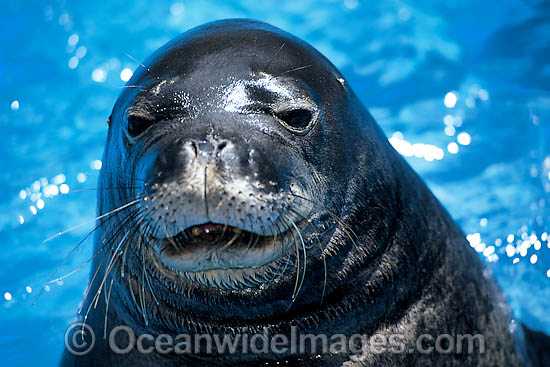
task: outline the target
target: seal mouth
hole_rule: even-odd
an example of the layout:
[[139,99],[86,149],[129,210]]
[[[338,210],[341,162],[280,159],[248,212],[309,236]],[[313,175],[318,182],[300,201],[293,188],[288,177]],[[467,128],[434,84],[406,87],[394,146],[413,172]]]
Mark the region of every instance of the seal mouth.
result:
[[202,272],[212,270],[249,269],[259,268],[275,261],[285,254],[289,246],[287,230],[270,235],[262,235],[239,228],[227,225],[210,222],[186,228],[174,236],[159,239],[159,257],[164,264],[173,269],[182,272]]

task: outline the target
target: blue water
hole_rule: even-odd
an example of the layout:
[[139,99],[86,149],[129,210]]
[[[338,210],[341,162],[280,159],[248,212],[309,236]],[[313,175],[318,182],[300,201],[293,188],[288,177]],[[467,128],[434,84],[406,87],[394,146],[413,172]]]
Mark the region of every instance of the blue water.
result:
[[[550,332],[550,143],[550,6],[531,1],[407,1],[364,2],[355,0],[335,1],[158,1],[85,1],[3,1],[1,5],[0,66],[0,227],[0,345],[2,365],[25,366],[55,365],[63,347],[63,332],[74,317],[90,271],[87,265],[63,281],[50,283],[34,305],[40,290],[71,250],[91,230],[95,209],[95,192],[86,189],[95,188],[107,130],[106,119],[130,72],[157,47],[189,28],[211,20],[233,17],[250,17],[272,23],[308,41],[335,63],[398,149],[423,178],[467,234],[471,244],[491,268],[511,304],[516,317],[532,327]],[[59,269],[60,276],[82,266],[93,253],[90,239]],[[43,241],[61,230],[82,224],[79,228],[44,243]]]

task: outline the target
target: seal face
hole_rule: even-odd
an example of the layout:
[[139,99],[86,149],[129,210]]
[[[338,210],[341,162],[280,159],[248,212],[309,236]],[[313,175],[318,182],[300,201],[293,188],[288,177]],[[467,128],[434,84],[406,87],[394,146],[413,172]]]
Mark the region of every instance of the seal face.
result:
[[[203,70],[168,78],[142,89],[127,108],[125,136],[126,145],[143,153],[133,159],[135,182],[139,183],[135,196],[141,199],[142,224],[140,231],[148,234],[147,242],[154,245],[163,264],[186,277],[214,287],[240,288],[271,280],[277,260],[289,261],[286,255],[304,222],[310,219],[314,168],[302,157],[295,145],[298,136],[305,135],[322,121],[319,107],[306,87],[290,79],[251,70],[245,66],[238,75],[217,75],[217,87],[208,84],[193,88],[186,86],[191,78],[203,78]],[[249,80],[241,81],[242,75],[247,73]],[[186,91],[188,97],[182,97],[182,90]],[[293,94],[299,97],[291,100]]]
[[[321,83],[327,89],[325,78],[339,93],[342,88],[337,71],[313,50],[304,53],[298,40],[287,40],[286,35],[274,33],[272,27],[258,23],[236,22],[232,24],[213,26],[186,34],[166,46],[147,62],[147,66],[136,73],[123,93],[114,109],[112,117],[113,140],[121,147],[116,165],[126,173],[127,182],[116,181],[109,184],[133,187],[123,198],[126,202],[138,201],[139,221],[138,230],[145,245],[140,251],[159,261],[159,271],[170,272],[209,287],[236,290],[254,287],[273,280],[290,268],[305,260],[304,252],[318,241],[319,231],[316,226],[327,224],[324,193],[327,180],[319,181],[331,170],[331,176],[340,173],[329,163],[317,168],[310,159],[329,147],[324,144],[334,144],[329,134],[323,97],[317,90]],[[310,81],[308,68],[331,67],[318,74],[319,80]],[[270,38],[251,46],[249,39],[270,34]]]
[[[270,25],[247,20],[230,20],[211,23],[183,34],[154,53],[133,76],[115,104],[111,117],[98,197],[100,221],[96,235],[94,270],[82,308],[85,321],[106,334],[120,323],[132,326],[135,332],[232,334],[262,332],[290,335],[294,327],[302,333],[326,332],[343,335],[406,332],[410,342],[419,334],[453,331],[467,333],[485,332],[495,337],[495,345],[509,364],[521,363],[498,291],[460,231],[434,197],[393,148],[336,68],[311,46]],[[98,342],[93,354],[75,359],[85,364],[102,363],[124,365],[167,362],[188,366],[201,361],[211,365],[283,362],[302,365],[395,365],[416,362],[446,363],[445,356],[396,354],[332,353],[298,356],[286,353],[173,356],[150,354],[146,362],[138,352],[122,356],[112,352],[106,342]],[[454,355],[450,364],[486,361],[486,355]],[[105,300],[105,311],[96,309],[99,299]],[[63,364],[72,365],[76,361],[66,354]]]
[[133,180],[138,186],[134,191],[142,213],[140,231],[147,234],[146,242],[155,248],[162,263],[172,270],[188,278],[213,287],[242,288],[272,279],[280,265],[291,261],[286,255],[303,231],[304,223],[311,219],[315,171],[302,152],[305,138],[317,126],[323,124],[323,115],[314,94],[305,82],[277,71],[261,70],[254,66],[259,56],[250,53],[244,60],[221,72],[208,66],[217,63],[219,58],[229,59],[236,50],[221,43],[213,44],[221,49],[210,48],[188,66],[182,56],[168,54],[155,63],[163,65],[164,59],[180,68],[176,74],[157,76],[155,65],[147,73],[132,82],[142,86],[124,108],[122,144],[127,147],[125,154],[131,161]]

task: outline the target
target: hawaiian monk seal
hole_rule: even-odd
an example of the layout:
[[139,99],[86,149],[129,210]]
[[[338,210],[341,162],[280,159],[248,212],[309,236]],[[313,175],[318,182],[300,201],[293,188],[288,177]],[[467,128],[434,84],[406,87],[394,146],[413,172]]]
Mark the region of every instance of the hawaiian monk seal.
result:
[[[92,277],[78,317],[96,333],[95,343],[89,352],[79,356],[66,350],[61,365],[290,365],[333,366],[456,365],[480,366],[522,365],[527,362],[521,336],[496,285],[462,233],[431,192],[395,150],[335,67],[310,45],[268,24],[247,20],[225,20],[192,29],[156,51],[133,76],[117,101],[112,112],[98,191],[99,224],[96,233]],[[283,341],[307,334],[353,339],[346,348],[325,350],[321,337],[301,350],[295,346],[251,352],[252,346],[229,353],[210,349],[194,340],[184,345],[196,349],[182,353],[182,345],[174,346],[182,335],[220,335],[249,340],[256,336]],[[430,344],[418,339],[423,333],[432,337],[482,334],[484,341],[474,340],[474,352],[457,352],[449,338],[443,352],[428,352]],[[379,336],[396,345],[372,348],[372,336]],[[119,328],[128,325],[133,333]]]

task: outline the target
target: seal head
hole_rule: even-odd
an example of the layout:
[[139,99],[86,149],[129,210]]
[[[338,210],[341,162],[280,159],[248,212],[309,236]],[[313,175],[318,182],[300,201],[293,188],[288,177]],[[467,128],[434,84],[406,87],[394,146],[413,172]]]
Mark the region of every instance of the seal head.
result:
[[268,25],[247,21],[216,23],[190,31],[157,51],[134,75],[113,110],[109,144],[119,149],[106,152],[107,167],[117,166],[125,175],[105,175],[106,182],[101,186],[131,187],[117,204],[139,200],[139,231],[148,250],[154,251],[162,267],[204,285],[222,289],[244,289],[270,281],[299,259],[303,250],[319,240],[319,225],[328,226],[327,207],[335,207],[326,193],[346,188],[346,169],[354,159],[351,147],[343,143],[341,134],[335,134],[351,117],[341,112],[349,110],[341,75],[324,57],[303,42]]

